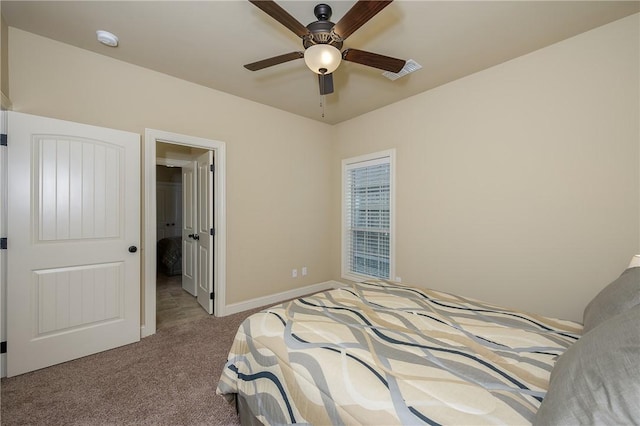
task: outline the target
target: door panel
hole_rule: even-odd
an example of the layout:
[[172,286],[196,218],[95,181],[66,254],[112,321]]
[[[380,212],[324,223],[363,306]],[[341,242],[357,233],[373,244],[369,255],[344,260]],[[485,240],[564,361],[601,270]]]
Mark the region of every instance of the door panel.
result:
[[47,269],[33,272],[33,281],[35,285],[35,311],[38,330],[35,336],[37,338],[49,335],[53,333],[71,330],[78,327],[87,326],[110,320],[117,320],[124,311],[124,301],[121,296],[124,292],[124,267],[123,262],[98,265],[88,265],[64,268]]
[[118,175],[122,170],[120,163],[123,153],[123,148],[114,145],[65,137],[42,136],[38,135],[33,137],[34,160],[34,191],[38,196],[37,211],[38,241],[53,241],[117,237],[120,232],[120,211],[121,196],[119,184],[123,179]]
[[157,214],[156,218],[157,226],[157,240],[164,238],[177,236],[181,236],[182,218],[182,185],[179,183],[158,182],[156,185],[156,208]]
[[166,199],[168,195],[166,189],[161,182],[156,182],[156,220],[158,223],[158,228],[165,226],[167,221],[167,212],[165,206],[168,204]]
[[167,224],[167,217],[166,210],[164,207],[167,203],[166,199],[168,195],[160,183],[156,183],[156,217],[157,229],[156,237],[157,241],[158,241],[164,238],[169,237]]
[[210,297],[213,292],[213,237],[210,232],[213,227],[213,177],[214,173],[210,170],[213,164],[213,152],[209,151],[198,157],[197,164],[198,171],[197,188],[197,204],[198,208],[197,221],[198,247],[198,273],[197,280],[198,284],[197,297],[199,303],[209,314],[213,314],[213,299]]
[[197,296],[197,280],[196,282],[197,270],[196,265],[197,243],[195,239],[189,236],[196,234],[196,212],[195,201],[196,175],[194,171],[196,166],[192,165],[182,167],[182,173],[183,197],[182,201],[183,215],[182,242],[182,274],[182,288],[193,296]]
[[10,112],[8,154],[9,158],[8,229],[8,337],[7,374],[12,376],[137,341],[140,336],[140,260],[138,249],[130,253],[129,246],[139,246],[140,224],[140,164],[139,160],[140,140],[137,134]]

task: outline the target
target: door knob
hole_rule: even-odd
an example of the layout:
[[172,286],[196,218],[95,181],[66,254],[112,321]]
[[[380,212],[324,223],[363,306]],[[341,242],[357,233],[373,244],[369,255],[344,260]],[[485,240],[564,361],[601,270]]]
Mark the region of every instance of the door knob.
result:
[[137,252],[137,247],[133,245],[129,247],[128,250],[130,253],[134,253]]
[[198,234],[194,234],[192,238],[195,240],[199,240],[199,236]]
[[194,234],[189,234],[188,237],[194,239]]

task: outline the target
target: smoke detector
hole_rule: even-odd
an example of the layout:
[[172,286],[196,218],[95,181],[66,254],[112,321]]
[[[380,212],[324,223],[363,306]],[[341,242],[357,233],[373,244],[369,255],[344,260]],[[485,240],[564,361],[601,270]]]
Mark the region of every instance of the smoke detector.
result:
[[98,30],[97,32],[96,30],[97,39],[99,42],[107,46],[112,47],[117,47],[119,42],[119,40],[117,36],[107,31],[102,30]]

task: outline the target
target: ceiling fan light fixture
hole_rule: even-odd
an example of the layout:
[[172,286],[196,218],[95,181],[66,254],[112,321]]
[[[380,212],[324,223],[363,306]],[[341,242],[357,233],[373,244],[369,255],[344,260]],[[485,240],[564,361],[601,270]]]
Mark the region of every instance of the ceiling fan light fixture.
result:
[[304,59],[306,64],[314,73],[321,74],[330,74],[337,69],[340,64],[342,57],[340,50],[333,46],[328,44],[317,44],[307,48],[304,53]]

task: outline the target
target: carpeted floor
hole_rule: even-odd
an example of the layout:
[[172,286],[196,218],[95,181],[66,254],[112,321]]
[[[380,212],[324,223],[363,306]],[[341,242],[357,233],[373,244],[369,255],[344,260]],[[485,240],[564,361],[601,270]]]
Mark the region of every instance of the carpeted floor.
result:
[[105,425],[109,424],[128,425],[239,425],[234,408],[214,392],[237,328],[246,317],[256,310],[221,318],[207,317],[163,329],[137,343],[19,376],[1,380],[1,425]]

